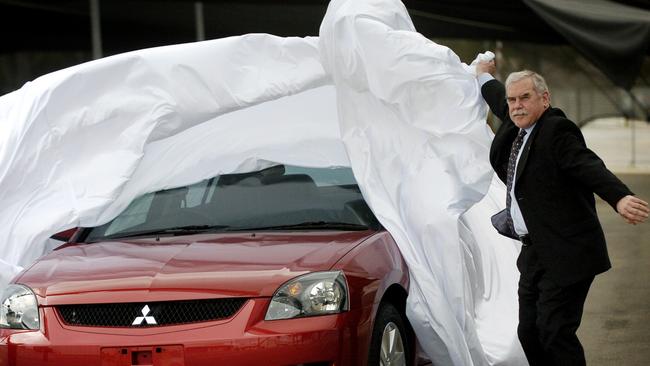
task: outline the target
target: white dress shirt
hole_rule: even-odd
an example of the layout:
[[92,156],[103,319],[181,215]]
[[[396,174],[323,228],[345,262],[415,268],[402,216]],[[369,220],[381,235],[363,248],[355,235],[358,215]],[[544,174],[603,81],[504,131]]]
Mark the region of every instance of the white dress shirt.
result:
[[[519,150],[515,167],[515,176],[513,179],[512,187],[510,192],[507,193],[511,195],[511,206],[510,211],[513,222],[515,232],[520,236],[528,234],[528,230],[525,223],[517,200],[514,191],[516,184],[516,173],[519,161],[528,139],[536,125],[535,123],[533,125],[525,129],[526,133],[523,140],[521,149]],[[483,73],[478,76],[478,80],[481,87],[487,82],[495,78],[488,73]]]
[[517,234],[521,236],[528,234],[528,230],[525,223],[517,200],[514,192],[516,184],[516,173],[520,158],[525,147],[528,139],[536,125],[537,124],[533,124],[533,125],[525,129],[526,133],[523,140],[522,144],[522,148],[519,150],[516,162],[515,169],[515,175],[513,178],[513,182],[511,190],[509,193],[511,196],[511,206],[510,211],[513,222],[514,229]]

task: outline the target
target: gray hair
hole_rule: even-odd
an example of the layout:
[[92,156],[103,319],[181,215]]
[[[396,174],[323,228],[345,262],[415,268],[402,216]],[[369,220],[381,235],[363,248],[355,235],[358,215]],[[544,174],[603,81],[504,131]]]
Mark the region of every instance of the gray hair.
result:
[[528,70],[521,70],[523,71],[514,72],[509,75],[506,80],[505,84],[507,88],[511,84],[519,81],[526,78],[530,78],[533,82],[534,88],[537,93],[541,95],[542,94],[549,91],[546,83],[543,77],[535,72]]

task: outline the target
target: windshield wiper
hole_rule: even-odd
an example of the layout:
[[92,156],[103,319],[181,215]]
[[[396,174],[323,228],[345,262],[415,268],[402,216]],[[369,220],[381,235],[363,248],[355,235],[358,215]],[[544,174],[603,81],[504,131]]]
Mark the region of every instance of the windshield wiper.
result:
[[97,239],[101,240],[108,239],[118,239],[132,237],[146,236],[171,235],[176,236],[215,231],[219,231],[228,228],[228,225],[185,225],[187,226],[182,226],[158,229],[127,232],[118,233],[102,237]]
[[312,229],[335,230],[345,230],[358,231],[367,230],[370,228],[365,225],[340,222],[314,221],[309,222],[305,222],[293,224],[259,227],[252,227],[230,228],[226,231],[236,231],[259,230],[308,230]]

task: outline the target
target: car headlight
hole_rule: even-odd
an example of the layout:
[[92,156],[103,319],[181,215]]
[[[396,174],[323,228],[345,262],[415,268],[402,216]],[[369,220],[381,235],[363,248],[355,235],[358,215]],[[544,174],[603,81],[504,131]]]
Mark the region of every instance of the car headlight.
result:
[[22,285],[12,284],[7,287],[0,298],[0,328],[19,329],[36,330],[40,328],[38,305],[36,297],[30,288]]
[[277,290],[272,299],[264,320],[271,320],[286,319],[331,314],[348,310],[348,291],[346,279],[341,271],[328,271],[308,274],[294,279],[285,284]]

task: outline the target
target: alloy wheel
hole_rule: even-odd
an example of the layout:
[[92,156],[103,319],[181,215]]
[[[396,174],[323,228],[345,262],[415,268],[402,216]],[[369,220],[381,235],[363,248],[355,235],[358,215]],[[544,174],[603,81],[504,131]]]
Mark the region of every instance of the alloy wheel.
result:
[[392,321],[386,324],[383,332],[381,344],[380,365],[383,366],[406,366],[406,357],[402,337],[398,327]]

